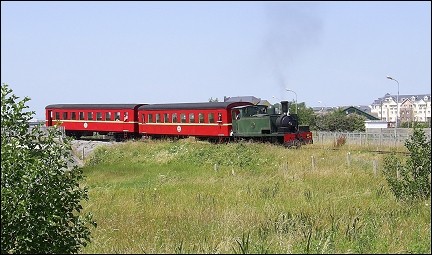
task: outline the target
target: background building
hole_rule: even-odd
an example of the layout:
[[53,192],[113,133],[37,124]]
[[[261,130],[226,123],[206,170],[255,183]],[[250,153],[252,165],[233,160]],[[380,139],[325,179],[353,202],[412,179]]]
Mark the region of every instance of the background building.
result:
[[398,125],[404,122],[431,122],[431,94],[407,95],[399,95],[399,102],[396,101],[397,96],[388,94],[386,94],[382,97],[375,100],[370,106],[371,110],[371,114],[375,115],[380,119],[392,123],[396,122],[397,112],[398,114],[397,107],[399,105]]

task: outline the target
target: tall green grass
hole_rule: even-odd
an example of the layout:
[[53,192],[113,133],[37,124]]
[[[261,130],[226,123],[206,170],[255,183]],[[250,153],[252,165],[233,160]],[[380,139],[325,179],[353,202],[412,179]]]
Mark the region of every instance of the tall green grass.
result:
[[[407,204],[400,203],[395,200],[380,172],[383,156],[363,149],[350,147],[350,165],[347,161],[347,151],[343,146],[338,150],[331,150],[331,146],[308,145],[296,150],[268,144],[247,143],[213,144],[186,139],[177,141],[161,141],[129,142],[110,147],[103,147],[96,150],[84,167],[90,200],[84,203],[85,211],[92,211],[99,226],[92,231],[93,242],[83,249],[82,253],[431,253],[431,227],[430,200]],[[378,174],[374,174],[372,160],[378,161]]]

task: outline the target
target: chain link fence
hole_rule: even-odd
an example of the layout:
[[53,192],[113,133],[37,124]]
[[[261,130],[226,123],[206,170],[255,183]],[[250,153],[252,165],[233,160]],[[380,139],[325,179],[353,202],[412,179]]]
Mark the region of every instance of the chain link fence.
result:
[[[39,125],[41,125],[40,128],[41,131],[45,133],[43,134],[47,134],[47,132],[48,128],[54,128],[56,127],[46,127],[44,124],[44,122],[39,121],[37,122],[29,122],[29,132],[34,128]],[[65,130],[64,126],[58,126],[57,128],[61,133],[63,138],[64,136],[65,138]]]
[[[371,129],[364,132],[333,132],[317,131],[313,131],[313,136],[314,144],[337,143],[338,139],[345,137],[345,143],[349,145],[372,145],[387,146],[404,145],[405,141],[412,135],[414,129],[406,128],[398,128],[395,133],[395,128],[384,128],[382,129]],[[424,131],[429,140],[431,138],[431,128],[425,128]]]

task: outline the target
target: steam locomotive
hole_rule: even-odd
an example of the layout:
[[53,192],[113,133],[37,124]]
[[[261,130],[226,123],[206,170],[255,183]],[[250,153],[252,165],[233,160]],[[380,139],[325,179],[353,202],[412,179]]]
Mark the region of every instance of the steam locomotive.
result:
[[309,126],[299,126],[298,117],[296,114],[288,114],[288,101],[281,101],[282,114],[276,114],[275,109],[260,105],[256,106],[243,106],[233,108],[233,112],[236,117],[232,119],[232,136],[237,139],[250,139],[275,143],[283,144],[288,147],[297,146],[304,144],[309,144],[313,143],[312,134],[309,129]]
[[46,126],[60,125],[64,127],[65,133],[78,139],[84,136],[91,136],[95,133],[112,136],[118,141],[131,138],[150,137],[187,137],[192,136],[203,139],[208,139],[220,141],[241,140],[252,140],[276,143],[290,147],[313,143],[312,134],[307,126],[299,126],[297,115],[288,113],[288,101],[281,101],[282,113],[276,114],[275,109],[261,105],[257,105],[247,102],[216,102],[194,103],[152,104],[55,104],[46,106]]

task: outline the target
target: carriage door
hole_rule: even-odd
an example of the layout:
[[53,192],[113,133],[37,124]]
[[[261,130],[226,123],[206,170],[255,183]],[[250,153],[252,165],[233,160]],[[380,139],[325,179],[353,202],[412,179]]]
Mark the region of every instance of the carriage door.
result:
[[47,121],[46,126],[52,126],[52,110],[48,110],[47,113]]
[[[130,130],[130,126],[129,121],[130,123],[129,117],[129,113],[126,109],[123,113],[122,111],[123,119],[123,132],[131,132],[134,130]],[[132,115],[131,117],[133,117]]]
[[232,120],[232,134],[236,134],[238,131],[238,122],[237,120],[240,113],[238,109],[234,109],[236,110],[232,110],[231,114]]

